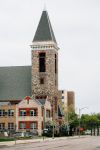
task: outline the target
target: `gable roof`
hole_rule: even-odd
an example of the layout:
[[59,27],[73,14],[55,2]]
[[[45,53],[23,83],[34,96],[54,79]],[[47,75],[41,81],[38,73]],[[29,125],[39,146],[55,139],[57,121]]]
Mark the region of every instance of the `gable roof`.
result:
[[51,25],[47,11],[43,11],[42,14],[39,24],[34,37],[33,42],[48,41],[55,41],[53,42],[57,43],[55,38],[53,30]]
[[24,98],[26,96],[31,96],[31,66],[16,66],[12,67],[0,67],[0,100],[20,100]]

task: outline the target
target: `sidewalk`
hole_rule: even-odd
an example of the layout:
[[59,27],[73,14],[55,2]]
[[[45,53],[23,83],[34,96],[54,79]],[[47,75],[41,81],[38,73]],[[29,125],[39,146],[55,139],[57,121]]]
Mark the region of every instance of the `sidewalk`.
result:
[[52,138],[44,138],[44,141],[41,137],[41,139],[34,139],[24,140],[10,141],[4,142],[0,142],[0,147],[5,146],[12,146],[16,144],[23,144],[32,143],[41,142],[52,141],[56,140],[54,141],[62,140],[71,139],[84,138],[88,136],[80,136],[82,137],[77,136],[73,136],[71,137],[55,137],[54,139]]

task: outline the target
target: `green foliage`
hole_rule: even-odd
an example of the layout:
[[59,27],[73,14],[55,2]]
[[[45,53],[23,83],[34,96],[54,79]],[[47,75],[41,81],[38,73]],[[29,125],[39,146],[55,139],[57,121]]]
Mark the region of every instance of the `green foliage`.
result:
[[[83,127],[85,129],[90,129],[94,127],[100,126],[100,113],[96,114],[89,114],[91,115],[87,114],[83,114],[80,119],[80,123],[81,127]],[[68,111],[67,109],[64,113],[64,116],[65,120],[64,125],[65,123],[66,125],[68,120],[68,124],[74,127],[74,128],[79,127],[79,119],[78,114],[77,114],[74,112],[68,112]]]
[[93,127],[98,127],[96,126],[100,125],[100,114],[95,114],[87,115],[89,114],[85,114],[81,116],[81,125],[87,129],[89,129]]

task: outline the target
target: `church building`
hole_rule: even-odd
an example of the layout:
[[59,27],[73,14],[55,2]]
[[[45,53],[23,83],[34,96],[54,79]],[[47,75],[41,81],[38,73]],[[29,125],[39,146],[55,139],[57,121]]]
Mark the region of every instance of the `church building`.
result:
[[[35,128],[38,128],[38,118],[35,123],[33,118],[26,117],[26,116],[31,114],[31,115],[35,113],[37,115],[39,114],[43,116],[43,113],[37,113],[39,108],[40,111],[40,106],[44,105],[47,100],[48,102],[48,106],[50,103],[49,110],[48,112],[47,104],[46,107],[47,113],[49,112],[49,119],[51,115],[52,121],[56,121],[60,125],[62,121],[62,113],[59,104],[60,98],[58,88],[58,50],[59,50],[57,42],[52,28],[48,14],[48,13],[45,9],[42,13],[42,15],[34,37],[31,46],[31,51],[32,65],[30,66],[18,66],[4,67],[0,67],[0,117],[3,114],[3,117],[7,116],[7,112],[5,113],[1,113],[5,111],[1,109],[3,108],[1,107],[9,102],[10,102],[10,105],[16,105],[16,118],[15,127],[17,124],[17,129],[20,129],[20,124],[22,129],[23,125],[25,130],[26,126],[30,128],[30,126],[29,121],[31,124],[31,130],[34,123]],[[36,105],[37,107],[35,110],[33,105],[32,104]],[[0,122],[0,129],[2,126],[2,122]],[[43,128],[41,124],[41,129],[39,127],[39,131]],[[21,115],[19,119],[19,117],[19,113],[21,113]],[[12,123],[8,118],[8,123],[9,125],[9,121]],[[42,117],[41,122],[43,122],[43,118]],[[27,125],[25,126],[25,123],[29,124]],[[24,113],[24,119],[22,118],[23,116]],[[4,126],[4,121],[3,123],[3,128]],[[24,112],[27,111],[29,112]]]

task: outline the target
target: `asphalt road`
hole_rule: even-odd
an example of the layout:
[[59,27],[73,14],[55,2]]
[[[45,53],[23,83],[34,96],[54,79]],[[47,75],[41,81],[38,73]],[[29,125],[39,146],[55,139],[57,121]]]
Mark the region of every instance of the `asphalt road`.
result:
[[5,150],[100,150],[100,137],[93,137],[95,136],[91,137],[76,138],[70,139],[72,138],[60,140],[46,141],[35,143],[22,144],[18,144],[14,146],[4,147],[0,148],[0,149]]

